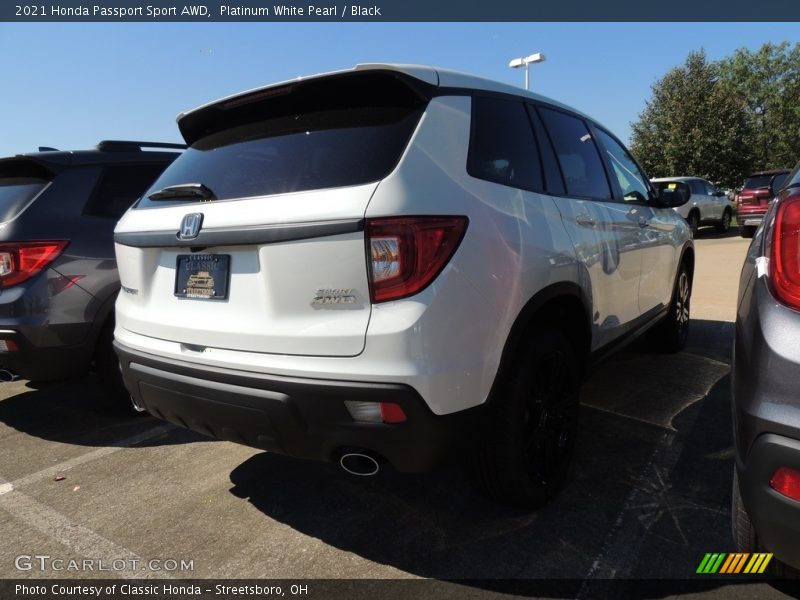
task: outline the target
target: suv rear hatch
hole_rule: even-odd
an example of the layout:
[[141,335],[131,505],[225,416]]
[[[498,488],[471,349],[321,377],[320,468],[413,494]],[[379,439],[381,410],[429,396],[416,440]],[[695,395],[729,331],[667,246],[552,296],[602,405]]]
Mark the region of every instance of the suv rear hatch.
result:
[[216,348],[267,353],[349,357],[362,352],[371,311],[364,231],[364,212],[379,182],[396,168],[428,102],[427,85],[394,71],[357,71],[281,84],[228,98],[179,117],[179,126],[190,148],[176,160],[117,226],[115,237],[122,291],[117,304],[118,325],[138,334],[181,343],[188,353]]
[[788,174],[788,173],[770,174],[759,174],[748,177],[745,182],[743,188],[739,194],[738,199],[739,204],[747,210],[759,212],[761,211],[765,212],[769,203],[772,198],[770,192],[770,185],[774,182],[777,191]]

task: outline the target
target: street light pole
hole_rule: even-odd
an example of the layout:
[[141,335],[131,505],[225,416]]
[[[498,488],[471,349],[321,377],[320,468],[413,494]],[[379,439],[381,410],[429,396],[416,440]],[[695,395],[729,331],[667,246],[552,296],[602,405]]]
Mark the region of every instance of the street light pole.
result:
[[530,72],[529,74],[530,64],[543,62],[547,59],[543,53],[535,53],[525,57],[516,58],[510,61],[508,66],[511,68],[525,68],[525,89],[530,90]]

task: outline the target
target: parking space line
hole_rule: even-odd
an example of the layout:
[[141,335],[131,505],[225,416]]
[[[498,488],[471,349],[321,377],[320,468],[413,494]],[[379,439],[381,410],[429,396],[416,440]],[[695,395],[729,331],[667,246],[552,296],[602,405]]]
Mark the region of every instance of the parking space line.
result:
[[[42,470],[25,476],[5,485],[11,485],[14,490],[39,481],[51,478],[75,467],[98,459],[167,433],[177,427],[173,425],[166,423],[157,425],[143,432],[114,443],[114,446],[105,446],[60,463],[54,465]],[[0,495],[11,490],[2,491],[4,486],[0,485]],[[4,483],[0,477],[0,484]]]
[[62,514],[22,493],[15,491],[0,498],[0,509],[4,510],[73,552],[93,561],[92,565],[101,561],[106,565],[106,570],[116,561],[124,561],[124,569],[108,571],[119,577],[127,579],[142,578],[171,578],[165,572],[145,570],[141,567],[134,568],[147,563],[131,550],[114,543],[86,527],[72,521]]

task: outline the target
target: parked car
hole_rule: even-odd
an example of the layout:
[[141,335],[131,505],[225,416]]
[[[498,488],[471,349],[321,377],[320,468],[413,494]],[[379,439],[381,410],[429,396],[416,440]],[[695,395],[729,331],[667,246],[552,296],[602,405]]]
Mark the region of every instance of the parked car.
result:
[[733,208],[726,193],[704,179],[696,177],[668,177],[666,178],[655,178],[650,181],[659,188],[678,182],[684,182],[689,186],[691,194],[690,201],[674,209],[686,220],[695,235],[701,225],[713,225],[721,232],[727,232],[730,228],[733,215]]
[[[115,355],[111,346],[114,320],[113,305],[119,286],[113,243],[113,229],[118,218],[152,183],[178,154],[179,145],[135,142],[103,141],[93,150],[69,152],[52,149],[0,159],[0,339],[0,364],[24,378],[36,381],[59,379],[83,374],[95,363],[104,380],[113,388],[122,389]],[[150,146],[158,151],[145,151]]]
[[793,569],[800,569],[800,398],[797,391],[800,380],[800,204],[800,164],[787,179],[782,192],[774,187],[768,192],[779,196],[766,215],[763,227],[752,242],[741,274],[732,371],[735,465],[733,489],[733,536],[739,550],[746,551],[761,549],[774,553],[776,559]]
[[770,190],[780,191],[789,173],[789,169],[778,169],[780,170],[764,171],[754,173],[745,180],[743,187],[737,195],[737,217],[740,235],[745,238],[752,238],[757,228],[761,224],[769,203],[773,197]]
[[518,506],[541,507],[562,485],[575,441],[581,376],[598,360],[643,332],[662,350],[679,351],[686,342],[694,253],[690,230],[672,208],[689,198],[684,184],[656,195],[646,176],[617,138],[590,118],[551,100],[475,76],[430,67],[370,65],[269,86],[220,100],[179,116],[178,123],[189,149],[171,165],[117,225],[115,238],[122,288],[117,304],[115,339],[125,382],[137,406],[158,417],[212,436],[302,458],[336,461],[353,474],[372,475],[385,460],[402,472],[426,471],[448,456],[477,448],[479,480],[490,496]]

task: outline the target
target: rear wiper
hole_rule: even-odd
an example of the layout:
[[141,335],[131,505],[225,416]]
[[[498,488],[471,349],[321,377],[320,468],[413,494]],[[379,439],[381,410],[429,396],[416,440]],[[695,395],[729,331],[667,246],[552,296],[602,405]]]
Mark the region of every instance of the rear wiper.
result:
[[168,186],[148,196],[149,200],[182,200],[180,199],[190,200],[199,198],[202,201],[211,201],[217,199],[213,191],[202,183],[187,183]]

